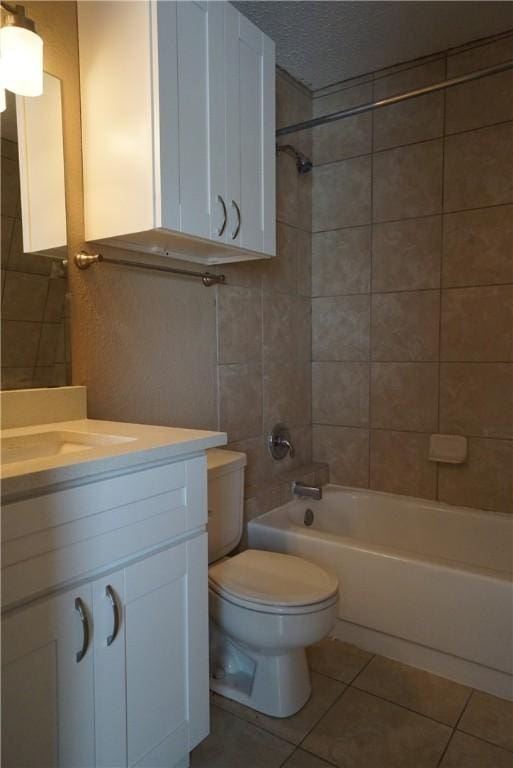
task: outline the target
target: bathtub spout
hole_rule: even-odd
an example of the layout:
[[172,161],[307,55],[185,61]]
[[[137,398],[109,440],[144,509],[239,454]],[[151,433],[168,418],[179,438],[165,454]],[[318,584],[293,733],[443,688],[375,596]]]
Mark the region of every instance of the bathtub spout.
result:
[[322,499],[322,486],[308,486],[300,481],[296,480],[292,482],[292,494],[301,497],[310,497],[314,499],[318,500]]

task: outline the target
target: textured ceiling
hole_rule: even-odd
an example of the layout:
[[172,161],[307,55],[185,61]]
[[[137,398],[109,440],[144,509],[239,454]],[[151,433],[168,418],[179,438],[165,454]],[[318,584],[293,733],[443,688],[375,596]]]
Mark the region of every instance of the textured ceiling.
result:
[[277,63],[297,79],[314,90],[338,81],[358,76],[378,69],[447,49],[464,43],[513,28],[513,2],[437,2],[389,2],[301,1],[246,1],[232,3],[272,38],[276,43]]

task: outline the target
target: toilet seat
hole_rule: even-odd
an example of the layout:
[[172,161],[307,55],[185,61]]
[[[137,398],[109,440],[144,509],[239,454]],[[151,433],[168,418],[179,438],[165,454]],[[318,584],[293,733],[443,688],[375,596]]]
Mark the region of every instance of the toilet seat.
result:
[[223,560],[211,566],[209,570],[209,586],[216,594],[232,603],[253,611],[282,614],[304,614],[322,610],[336,602],[338,594],[338,580],[316,565],[299,557],[279,553],[256,550],[246,550],[238,555]]

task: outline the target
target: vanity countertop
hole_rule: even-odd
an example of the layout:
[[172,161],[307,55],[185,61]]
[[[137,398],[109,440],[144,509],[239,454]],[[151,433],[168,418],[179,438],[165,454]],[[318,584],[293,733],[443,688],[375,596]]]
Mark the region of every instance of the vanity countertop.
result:
[[[227,441],[227,433],[189,429],[84,419],[74,420],[5,429],[1,430],[1,438],[24,438],[49,433],[75,434],[79,441],[84,440],[84,448],[76,448],[71,451],[6,463],[1,466],[2,494],[4,501],[20,495],[37,493],[51,486],[84,481],[90,476],[122,470],[149,462],[173,460],[214,447],[225,445]],[[114,441],[101,444],[87,444],[88,439],[109,439],[111,435]]]

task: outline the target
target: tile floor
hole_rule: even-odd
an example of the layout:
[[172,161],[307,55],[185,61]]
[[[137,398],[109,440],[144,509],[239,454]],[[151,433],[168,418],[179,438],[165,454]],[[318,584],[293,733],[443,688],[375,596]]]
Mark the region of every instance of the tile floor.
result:
[[213,693],[211,701],[211,735],[192,753],[191,768],[354,768],[513,768],[513,704],[417,669],[377,656],[336,640],[326,640],[308,651],[312,674],[312,696],[303,709],[292,718],[278,719],[265,716]]

